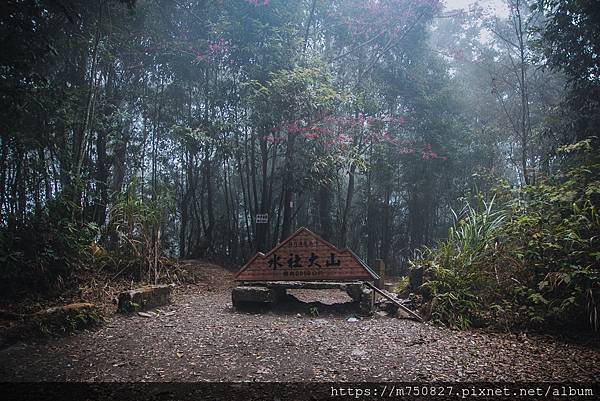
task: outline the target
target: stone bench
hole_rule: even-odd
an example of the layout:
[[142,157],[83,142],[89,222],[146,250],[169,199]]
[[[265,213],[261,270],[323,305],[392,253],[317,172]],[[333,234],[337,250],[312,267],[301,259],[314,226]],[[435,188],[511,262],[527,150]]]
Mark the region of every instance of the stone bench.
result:
[[232,300],[233,306],[238,308],[253,304],[273,304],[286,297],[286,289],[338,289],[345,292],[351,297],[353,301],[358,303],[361,312],[365,314],[372,314],[374,309],[374,291],[362,282],[339,282],[317,281],[313,282],[295,281],[268,281],[266,282],[242,282],[232,290]]
[[171,297],[172,285],[148,285],[143,287],[122,292],[118,296],[118,311],[124,313],[149,309],[171,303]]

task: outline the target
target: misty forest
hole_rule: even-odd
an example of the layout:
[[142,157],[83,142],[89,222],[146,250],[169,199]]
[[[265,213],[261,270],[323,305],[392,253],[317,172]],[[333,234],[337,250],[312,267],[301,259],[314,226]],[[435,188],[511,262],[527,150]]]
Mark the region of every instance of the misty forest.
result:
[[[27,380],[74,381],[178,381],[485,380],[596,381],[600,373],[600,152],[600,3],[590,0],[438,1],[434,0],[6,0],[0,6],[0,344],[5,349],[0,366],[0,381]],[[231,306],[235,273],[259,252],[267,253],[303,227],[340,249],[351,249],[366,270],[380,272],[382,297],[373,291],[375,314],[360,315],[340,291],[289,290],[287,305],[256,313]],[[131,302],[134,312],[115,314],[120,292],[140,288],[169,289],[170,303],[157,309]],[[416,313],[423,322],[400,316],[404,307]],[[281,256],[282,268],[301,266],[297,261]],[[205,356],[211,346],[226,356]],[[18,344],[33,344],[38,353],[22,348]],[[245,344],[247,351],[230,348],[233,343]],[[73,333],[92,324],[97,328]]]

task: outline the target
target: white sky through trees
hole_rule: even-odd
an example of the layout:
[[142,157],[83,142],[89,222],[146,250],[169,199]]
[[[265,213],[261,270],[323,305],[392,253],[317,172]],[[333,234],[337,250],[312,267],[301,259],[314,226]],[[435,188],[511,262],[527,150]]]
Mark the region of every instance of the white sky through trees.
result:
[[487,11],[494,13],[500,17],[506,17],[508,13],[507,7],[505,2],[501,0],[481,0],[477,1],[473,0],[445,0],[446,8],[448,11],[457,9],[461,9],[468,10],[470,5],[474,3],[478,3]]

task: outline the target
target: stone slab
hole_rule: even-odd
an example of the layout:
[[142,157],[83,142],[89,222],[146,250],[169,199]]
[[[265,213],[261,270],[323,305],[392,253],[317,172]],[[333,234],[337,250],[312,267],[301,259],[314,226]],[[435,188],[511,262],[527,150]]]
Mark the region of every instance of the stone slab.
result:
[[234,306],[239,306],[244,303],[271,303],[276,302],[278,298],[276,290],[265,287],[241,286],[237,286],[232,291],[232,302]]
[[122,292],[118,295],[118,311],[125,313],[135,311],[143,310],[165,305],[171,303],[171,296],[172,286],[168,285],[150,285]]
[[262,281],[260,282],[255,282],[241,283],[240,286],[262,286],[270,288],[300,289],[336,289],[345,290],[350,286],[360,286],[364,283],[360,281],[339,282],[333,281]]

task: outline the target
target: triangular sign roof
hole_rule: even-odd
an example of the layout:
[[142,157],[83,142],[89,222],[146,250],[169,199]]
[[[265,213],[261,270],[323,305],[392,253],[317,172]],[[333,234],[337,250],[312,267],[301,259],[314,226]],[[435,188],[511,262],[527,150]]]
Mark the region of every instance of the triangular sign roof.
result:
[[236,281],[325,281],[376,280],[380,277],[363,261],[349,249],[341,250],[304,227],[297,230],[297,231],[266,254],[259,252],[242,267],[235,277]]

